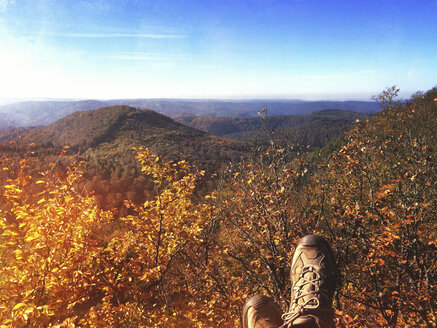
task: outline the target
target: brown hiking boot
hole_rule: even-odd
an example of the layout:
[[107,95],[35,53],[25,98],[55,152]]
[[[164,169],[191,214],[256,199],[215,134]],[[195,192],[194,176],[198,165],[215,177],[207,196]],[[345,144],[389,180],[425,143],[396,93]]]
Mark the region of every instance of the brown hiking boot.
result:
[[243,308],[242,314],[243,320],[243,328],[276,328],[280,327],[283,323],[281,316],[282,312],[279,306],[270,298],[266,296],[262,295],[255,295],[248,300],[245,304]]
[[334,326],[333,321],[333,312],[332,303],[334,294],[337,287],[337,281],[338,277],[335,259],[333,252],[327,240],[320,236],[314,235],[307,235],[301,239],[296,248],[293,258],[291,268],[292,293],[291,298],[290,310],[282,316],[285,324],[281,327],[322,328],[330,328]]

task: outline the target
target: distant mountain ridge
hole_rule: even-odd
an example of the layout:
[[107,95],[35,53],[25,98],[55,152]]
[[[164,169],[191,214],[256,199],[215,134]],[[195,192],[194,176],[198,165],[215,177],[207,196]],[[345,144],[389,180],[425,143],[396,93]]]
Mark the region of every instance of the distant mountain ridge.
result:
[[[81,101],[28,101],[9,104],[0,106],[0,114],[3,119],[13,122],[15,127],[26,126],[36,126],[45,125],[56,122],[58,120],[76,111],[96,109],[104,107],[104,102],[93,100],[85,100]],[[0,129],[2,129],[1,124]]]
[[306,114],[316,111],[331,109],[338,109],[364,113],[380,111],[380,107],[376,102],[366,101],[313,101],[291,100],[252,100],[242,101],[200,100],[156,99],[120,99],[118,100],[43,101],[28,101],[9,104],[0,106],[0,130],[12,127],[33,126],[48,125],[74,112],[97,109],[103,107],[124,105],[139,108],[147,108],[171,117],[192,116],[256,117],[258,111],[267,106],[271,115],[287,115]]

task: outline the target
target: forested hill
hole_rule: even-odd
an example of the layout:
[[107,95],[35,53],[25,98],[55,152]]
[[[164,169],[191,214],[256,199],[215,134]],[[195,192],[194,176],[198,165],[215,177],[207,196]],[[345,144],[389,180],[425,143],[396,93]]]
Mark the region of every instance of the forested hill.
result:
[[[7,143],[14,139],[18,142],[24,144],[34,143],[44,148],[71,146],[73,151],[78,152],[92,162],[106,161],[110,159],[121,164],[127,160],[126,155],[134,147],[148,147],[157,153],[162,154],[164,158],[174,160],[186,159],[194,164],[213,165],[220,158],[224,161],[235,160],[244,153],[245,145],[237,141],[211,136],[204,132],[176,122],[168,117],[150,110],[143,110],[126,106],[111,106],[89,111],[82,111],[76,112],[50,125],[36,128],[5,131],[0,137],[0,142]],[[24,136],[23,140],[16,140],[19,136],[21,132]]]
[[39,162],[38,166],[44,167],[44,163],[55,162],[59,153],[65,146],[69,146],[67,153],[77,156],[85,161],[85,174],[88,179],[86,190],[95,192],[103,207],[119,207],[125,197],[140,201],[150,193],[153,187],[149,182],[145,181],[138,162],[135,158],[135,147],[149,148],[165,160],[181,161],[185,160],[210,174],[216,172],[226,163],[238,161],[249,151],[247,145],[240,141],[217,137],[174,121],[168,117],[150,110],[143,110],[125,106],[112,106],[89,111],[76,112],[50,125],[41,127],[12,129],[0,132],[0,143],[7,144],[14,139],[16,149],[25,149],[30,144],[37,144],[32,148]]
[[[70,153],[77,153],[86,160],[89,176],[100,176],[105,179],[138,175],[138,164],[134,157],[133,147],[147,147],[167,160],[186,160],[195,165],[210,172],[216,172],[224,163],[237,162],[248,153],[249,147],[246,143],[227,138],[255,140],[255,136],[261,143],[266,136],[261,117],[251,118],[198,117],[180,119],[184,124],[179,123],[168,117],[151,110],[144,110],[127,106],[111,106],[95,110],[79,111],[69,115],[47,126],[18,128],[0,131],[0,143],[7,144],[14,139],[18,145],[28,145],[34,142],[38,147],[40,153],[55,156],[63,146],[71,147]],[[288,145],[301,146],[308,150],[323,146],[349,130],[356,119],[365,120],[366,115],[354,112],[337,110],[326,110],[306,115],[286,116],[267,116],[268,129],[275,129],[275,137],[282,138]],[[192,127],[184,125],[189,123]]]
[[206,133],[193,129],[188,128],[180,124],[175,122],[170,118],[150,110],[143,110],[134,108],[127,106],[114,106],[112,107],[105,107],[95,110],[76,112],[52,124],[35,129],[28,134],[27,138],[31,139],[40,143],[52,143],[55,145],[69,145],[72,147],[82,147],[84,148],[95,147],[103,143],[108,143],[120,138],[127,137],[123,134],[128,131],[132,133],[126,139],[133,142],[137,140],[160,135],[178,132],[185,137],[189,137],[193,138],[206,136]]
[[335,138],[340,137],[347,131],[352,128],[353,124],[356,120],[364,121],[372,116],[372,113],[367,114],[342,110],[335,109],[331,110],[324,110],[302,115],[283,115],[275,116],[267,115],[264,120],[259,117],[234,117],[188,116],[178,118],[179,121],[187,125],[214,135],[241,140],[252,140],[255,138],[263,138],[263,130],[267,129],[274,130],[276,135],[282,138],[286,138],[288,143],[294,143],[314,147],[322,147],[328,142]]

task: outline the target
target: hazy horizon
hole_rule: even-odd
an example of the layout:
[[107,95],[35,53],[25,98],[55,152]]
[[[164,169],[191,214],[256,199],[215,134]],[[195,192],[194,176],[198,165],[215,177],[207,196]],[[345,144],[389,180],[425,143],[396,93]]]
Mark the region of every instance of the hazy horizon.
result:
[[220,2],[209,0],[191,0],[103,1],[79,0],[72,3],[65,0],[0,0],[0,70],[4,78],[0,81],[0,98],[65,98],[106,100],[111,99],[195,99],[234,100],[267,99],[338,100],[368,100],[386,87],[397,85],[401,90],[401,97],[406,98],[418,90],[425,91],[436,85],[437,68],[435,33],[437,25],[434,15],[437,10],[437,1],[412,2],[407,0],[367,1],[363,2],[308,0],[233,0]]
[[140,97],[132,98],[128,97],[124,98],[68,98],[46,97],[36,97],[14,98],[7,98],[9,97],[0,98],[0,103],[11,103],[31,101],[105,101],[128,100],[148,100],[177,101],[221,101],[225,102],[254,101],[261,101],[266,100],[266,101],[303,102],[331,101],[333,102],[340,101],[338,102],[355,101],[367,101],[371,102],[375,101],[371,98],[320,98],[315,96],[310,98],[283,98],[279,97],[275,98],[255,97],[239,98],[241,97],[227,98],[202,98],[200,97],[196,98],[156,97]]

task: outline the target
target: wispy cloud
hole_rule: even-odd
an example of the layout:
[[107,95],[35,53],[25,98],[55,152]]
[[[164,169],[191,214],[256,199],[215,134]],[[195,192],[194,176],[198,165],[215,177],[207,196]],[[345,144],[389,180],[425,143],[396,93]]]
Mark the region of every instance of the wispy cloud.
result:
[[159,61],[171,59],[181,59],[186,57],[185,55],[179,54],[154,53],[146,52],[127,52],[125,53],[121,53],[115,54],[110,56],[111,59],[123,60],[144,61]]
[[147,33],[57,33],[47,32],[43,34],[54,36],[64,37],[77,38],[139,38],[160,39],[175,39],[186,38],[186,35],[174,34]]
[[5,12],[3,11],[7,11],[6,10],[9,5],[11,5],[15,4],[15,0],[0,0],[0,13]]

